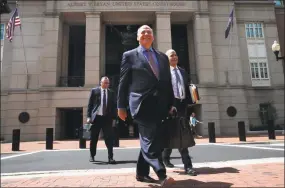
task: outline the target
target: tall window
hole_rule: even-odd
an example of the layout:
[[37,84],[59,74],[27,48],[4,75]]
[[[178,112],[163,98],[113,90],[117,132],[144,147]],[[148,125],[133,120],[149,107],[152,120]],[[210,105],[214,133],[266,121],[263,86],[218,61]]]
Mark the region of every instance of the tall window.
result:
[[1,24],[1,32],[0,30],[1,34],[0,32],[1,37],[0,35],[1,39],[0,37],[1,41],[1,60],[0,58],[1,62],[1,73],[2,71],[2,65],[3,51],[4,42],[5,32],[5,24]]
[[267,58],[266,47],[264,37],[264,33],[263,24],[261,23],[246,23],[245,26],[245,30],[247,43],[249,62],[250,71],[252,82],[252,86],[270,86],[269,71]]
[[274,0],[275,4],[275,6],[283,6],[284,4],[283,5],[283,0]]
[[5,39],[4,38],[5,32],[4,34],[5,30],[5,25],[3,24],[1,24],[1,41]]

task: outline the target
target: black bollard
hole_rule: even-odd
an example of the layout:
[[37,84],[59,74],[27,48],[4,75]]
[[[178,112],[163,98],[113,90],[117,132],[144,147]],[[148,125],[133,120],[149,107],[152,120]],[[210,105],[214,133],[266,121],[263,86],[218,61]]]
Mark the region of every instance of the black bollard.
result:
[[246,137],[245,124],[243,121],[239,121],[241,122],[238,122],[238,126],[239,140],[242,141],[246,141]]
[[53,128],[46,128],[46,150],[52,150],[53,148]]
[[20,147],[20,129],[14,129],[12,133],[13,134],[12,137],[12,151],[19,151]]
[[213,122],[209,122],[208,124],[208,128],[209,142],[212,143],[216,143],[215,132],[215,123]]
[[85,149],[86,147],[86,139],[83,138],[83,130],[84,132],[83,127],[80,127],[79,130],[79,148],[81,149]]
[[275,131],[274,122],[273,120],[268,120],[268,135],[269,139],[276,139],[275,135]]

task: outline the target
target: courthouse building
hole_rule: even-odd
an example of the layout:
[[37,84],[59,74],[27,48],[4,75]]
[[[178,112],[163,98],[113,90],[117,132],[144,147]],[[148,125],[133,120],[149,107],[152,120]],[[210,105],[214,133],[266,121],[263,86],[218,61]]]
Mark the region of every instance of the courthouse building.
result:
[[[216,135],[238,135],[238,121],[244,121],[248,133],[265,130],[267,125],[266,117],[278,114],[274,118],[277,128],[284,126],[284,75],[281,61],[277,61],[271,49],[274,40],[279,41],[281,33],[284,41],[284,31],[278,34],[276,12],[277,5],[282,6],[282,0],[276,4],[272,1],[265,0],[257,1],[170,1],[166,0],[156,1],[143,1],[139,0],[127,1],[96,0],[90,1],[21,0],[17,3],[22,26],[22,31],[16,26],[14,39],[11,43],[4,37],[6,25],[12,13],[1,15],[1,139],[11,141],[13,129],[21,129],[21,140],[45,140],[46,128],[54,128],[55,139],[72,139],[77,137],[76,131],[86,120],[87,105],[90,89],[98,85],[101,76],[108,75],[111,79],[111,87],[116,91],[119,75],[121,58],[123,52],[138,45],[136,38],[136,31],[141,24],[148,24],[153,28],[155,38],[154,47],[163,52],[171,48],[177,51],[179,58],[179,64],[186,69],[192,82],[198,86],[201,99],[197,105],[189,105],[188,113],[196,112],[199,120],[204,122],[198,126],[202,135],[208,135],[208,122],[214,122]],[[225,38],[225,30],[233,7],[235,11],[233,17],[234,25],[228,38]],[[278,12],[284,17],[284,8]],[[9,6],[14,9],[16,4],[12,2]],[[130,128],[131,133],[137,131]],[[284,42],[280,47],[284,49]]]

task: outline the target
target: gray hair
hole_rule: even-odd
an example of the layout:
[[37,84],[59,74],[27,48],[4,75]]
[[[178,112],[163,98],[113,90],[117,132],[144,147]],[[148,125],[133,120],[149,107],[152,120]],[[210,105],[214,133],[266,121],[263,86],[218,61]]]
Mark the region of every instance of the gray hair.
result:
[[170,50],[167,50],[165,54],[169,57],[170,54],[174,52],[175,54],[176,52],[176,51],[172,49],[168,49]]
[[153,31],[151,27],[147,25],[142,25],[142,26],[138,28],[137,33],[137,37],[141,32],[141,31],[144,27],[148,27],[151,31],[153,35]]
[[104,80],[108,80],[110,79],[106,76],[104,76],[101,78],[101,82],[103,82]]

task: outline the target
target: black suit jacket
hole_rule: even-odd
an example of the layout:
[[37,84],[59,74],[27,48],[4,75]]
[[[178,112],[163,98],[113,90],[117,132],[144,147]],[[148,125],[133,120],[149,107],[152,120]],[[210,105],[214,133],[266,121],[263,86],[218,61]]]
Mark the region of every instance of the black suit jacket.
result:
[[[158,61],[159,67],[159,79],[156,78],[147,60],[144,56],[142,51],[142,47],[139,46],[138,48],[125,52],[122,57],[119,86],[118,87],[117,108],[121,108],[125,109],[129,106],[132,117],[135,118],[138,113],[140,109],[141,104],[145,98],[154,94],[158,93],[159,100],[161,101],[161,114],[166,117],[173,103],[174,96],[171,81],[171,77],[169,64],[168,57],[163,53],[153,49]],[[151,108],[154,106],[150,106],[147,108]]]
[[[90,94],[88,103],[87,116],[89,118],[91,118],[91,122],[93,122],[95,120],[96,116],[96,112],[98,108],[101,104],[101,87],[95,87],[97,88],[92,88]],[[107,114],[105,115],[112,117],[112,119],[115,115],[115,106],[114,93],[112,90],[108,89],[106,90],[108,91],[107,98]]]

